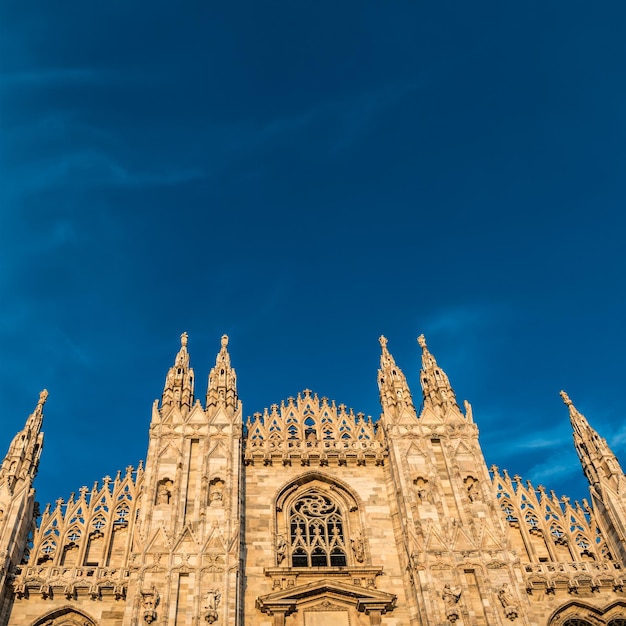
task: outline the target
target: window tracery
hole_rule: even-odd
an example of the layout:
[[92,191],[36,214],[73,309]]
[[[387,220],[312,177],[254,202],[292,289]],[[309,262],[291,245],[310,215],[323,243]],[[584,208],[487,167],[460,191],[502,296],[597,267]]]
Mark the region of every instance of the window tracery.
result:
[[115,513],[114,524],[115,528],[125,528],[128,524],[130,511],[128,506],[125,502],[117,508]]
[[347,560],[343,520],[341,512],[337,504],[328,497],[319,493],[310,493],[299,498],[291,505],[290,516],[291,556],[293,567],[312,567],[347,566]]

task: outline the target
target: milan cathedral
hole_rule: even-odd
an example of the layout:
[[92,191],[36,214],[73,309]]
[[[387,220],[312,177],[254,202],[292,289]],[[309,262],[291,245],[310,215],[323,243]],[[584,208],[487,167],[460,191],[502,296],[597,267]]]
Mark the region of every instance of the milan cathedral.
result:
[[0,469],[0,626],[199,626],[204,623],[219,626],[505,626],[626,626],[626,479],[615,455],[565,393],[561,393],[572,426],[574,442],[591,494],[580,503],[485,464],[471,407],[467,400],[460,406],[448,378],[420,336],[422,399],[415,403],[407,381],[382,336],[378,383],[382,413],[377,421],[307,389],[244,419],[225,335],[210,374],[204,399],[197,398],[185,333],[161,395],[153,404],[145,465],[131,466],[39,509],[33,487],[43,445],[42,425],[47,392],[42,390],[37,405],[11,443]]

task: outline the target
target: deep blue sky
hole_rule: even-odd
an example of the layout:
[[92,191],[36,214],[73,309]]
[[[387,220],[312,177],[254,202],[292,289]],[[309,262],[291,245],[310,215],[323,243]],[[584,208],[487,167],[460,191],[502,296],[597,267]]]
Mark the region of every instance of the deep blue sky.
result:
[[46,441],[37,485],[42,502],[62,496],[145,457],[150,410],[186,330],[201,399],[222,332],[228,333],[246,416],[307,387],[374,416],[380,413],[376,380],[381,332],[419,399],[419,351],[414,339],[422,331],[461,398],[472,401],[487,461],[573,497],[586,496],[586,484],[573,449],[567,412],[557,393],[562,387],[626,461],[624,415],[625,330],[624,255],[626,176],[626,3],[622,2],[314,2],[4,2],[0,10],[1,127],[0,156],[0,408],[3,450],[35,405],[40,388],[49,388],[45,425]]

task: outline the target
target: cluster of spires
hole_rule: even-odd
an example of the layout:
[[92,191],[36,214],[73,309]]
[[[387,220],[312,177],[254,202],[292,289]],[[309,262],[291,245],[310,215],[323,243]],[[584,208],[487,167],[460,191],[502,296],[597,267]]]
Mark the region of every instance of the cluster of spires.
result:
[[[5,484],[12,493],[18,480],[32,481],[36,473],[43,443],[41,428],[43,420],[43,408],[49,393],[44,388],[34,411],[29,417],[23,430],[17,433],[0,468],[0,485]],[[562,391],[561,396],[569,410],[575,446],[584,471],[592,487],[600,488],[601,479],[616,479],[623,474],[618,462],[606,441],[591,427],[586,419],[575,407],[567,394]],[[423,393],[423,408],[442,414],[451,410],[461,415],[454,392],[447,376],[428,349],[424,335],[420,335],[417,340],[422,350],[422,365],[420,377]],[[181,346],[167,375],[160,406],[163,410],[176,406],[180,409],[189,410],[194,403],[194,371],[190,366],[187,332],[181,335]],[[381,353],[378,380],[381,404],[384,408],[393,406],[400,410],[416,411],[406,378],[387,348],[387,338],[380,336]],[[209,373],[206,400],[207,408],[220,406],[235,409],[239,406],[236,384],[236,373],[231,363],[228,351],[228,336],[223,334],[215,365]],[[471,419],[471,414],[467,410],[466,417]]]
[[[188,336],[185,331],[181,336],[181,347],[175,358],[174,364],[169,370],[167,375],[161,402],[162,410],[175,406],[182,410],[188,410],[194,405],[194,372],[190,365],[190,360],[187,348]],[[239,403],[236,387],[236,373],[230,362],[230,356],[227,349],[228,343],[228,335],[223,335],[221,339],[221,348],[216,359],[216,364],[209,373],[206,397],[206,408],[221,406],[236,409]]]

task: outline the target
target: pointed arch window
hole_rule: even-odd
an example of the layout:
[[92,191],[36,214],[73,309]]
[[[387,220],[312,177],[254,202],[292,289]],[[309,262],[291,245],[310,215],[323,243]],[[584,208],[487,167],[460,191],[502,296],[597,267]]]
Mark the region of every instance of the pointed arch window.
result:
[[344,522],[341,511],[337,504],[327,496],[321,493],[314,492],[305,494],[295,500],[291,505],[289,514],[290,522],[291,557],[292,567],[313,567],[346,566],[347,562],[344,528]]

